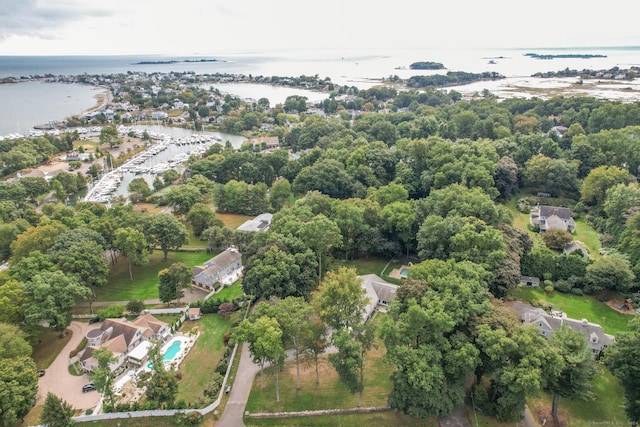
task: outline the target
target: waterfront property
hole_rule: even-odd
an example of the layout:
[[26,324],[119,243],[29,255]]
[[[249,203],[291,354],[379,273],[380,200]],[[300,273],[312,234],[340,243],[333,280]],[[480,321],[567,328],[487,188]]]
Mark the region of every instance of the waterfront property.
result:
[[216,283],[220,283],[227,284],[228,282],[232,283],[230,278],[238,277],[241,273],[242,269],[242,257],[238,250],[234,247],[230,247],[209,260],[203,266],[195,266],[193,270],[192,284],[200,288],[208,290],[213,290]]

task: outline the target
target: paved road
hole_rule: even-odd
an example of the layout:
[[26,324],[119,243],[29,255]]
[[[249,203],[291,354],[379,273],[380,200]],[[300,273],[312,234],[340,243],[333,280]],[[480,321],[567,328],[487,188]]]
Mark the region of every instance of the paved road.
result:
[[242,420],[248,398],[253,382],[255,376],[259,371],[259,366],[253,363],[248,347],[248,343],[244,343],[242,347],[239,365],[237,372],[229,398],[221,418],[216,424],[216,427],[239,427],[244,425]]
[[86,375],[78,376],[71,375],[68,370],[69,363],[69,353],[76,348],[89,329],[99,326],[99,324],[91,325],[82,322],[72,321],[69,328],[73,334],[70,340],[58,355],[52,364],[47,368],[44,376],[39,378],[37,401],[37,405],[43,405],[48,391],[51,392],[69,403],[76,409],[86,409],[93,408],[97,405],[100,395],[95,391],[84,393],[81,391],[83,385],[91,382]]

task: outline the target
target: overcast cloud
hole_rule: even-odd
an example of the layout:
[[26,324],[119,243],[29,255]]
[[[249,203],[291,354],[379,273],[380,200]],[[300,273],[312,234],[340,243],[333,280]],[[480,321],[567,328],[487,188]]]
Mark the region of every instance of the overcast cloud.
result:
[[601,2],[597,8],[587,2],[572,0],[539,0],[535,2],[518,2],[511,0],[460,0],[456,2],[422,0],[396,0],[384,3],[367,0],[327,0],[316,2],[293,0],[154,0],[0,0],[0,55],[165,53],[170,54],[214,54],[225,51],[295,47],[313,48],[484,47],[575,47],[599,45],[640,45],[640,26],[634,22],[638,7],[635,0],[618,0],[612,8]]

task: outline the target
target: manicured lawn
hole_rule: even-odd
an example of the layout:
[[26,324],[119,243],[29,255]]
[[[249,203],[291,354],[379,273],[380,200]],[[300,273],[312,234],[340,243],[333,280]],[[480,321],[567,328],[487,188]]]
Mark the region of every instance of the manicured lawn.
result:
[[235,283],[228,287],[223,288],[220,292],[211,297],[215,300],[221,301],[225,300],[229,301],[238,296],[242,296],[244,292],[241,285],[242,281],[242,278],[235,282]]
[[197,265],[199,265],[210,259],[212,255],[205,252],[170,252],[167,261],[162,261],[163,255],[162,251],[156,250],[149,257],[149,263],[144,266],[133,266],[133,281],[129,278],[128,262],[126,258],[122,257],[118,257],[118,261],[116,265],[111,267],[108,284],[103,288],[96,289],[97,301],[128,301],[132,299],[140,299],[144,300],[158,298],[158,272],[176,262],[182,262],[191,267]]
[[546,294],[543,290],[535,288],[525,287],[518,287],[512,291],[512,295],[516,298],[532,304],[537,301],[544,302],[552,304],[553,308],[565,312],[568,317],[579,319],[585,318],[592,323],[597,323],[604,327],[605,332],[610,334],[615,335],[619,332],[628,331],[628,323],[632,318],[632,316],[619,313],[608,306],[604,303],[597,300],[592,296],[578,296],[556,292],[551,295]]
[[341,259],[335,259],[329,269],[329,270],[333,270],[343,266],[350,267],[355,267],[358,275],[373,274],[381,275],[384,268],[389,261],[389,259],[371,257],[373,258],[359,259],[348,261]]
[[[558,411],[566,417],[566,427],[584,427],[596,425],[627,425],[624,407],[623,389],[618,380],[602,365],[598,363],[596,373],[592,381],[592,390],[594,394],[594,399],[588,401],[572,400],[560,397]],[[529,405],[533,414],[540,413],[550,414],[552,395],[544,392],[539,398],[529,400]]]
[[574,239],[581,242],[585,244],[589,251],[589,254],[592,259],[598,259],[600,255],[601,244],[599,238],[598,233],[582,219],[575,220],[576,226],[575,230]]
[[186,403],[196,402],[198,397],[202,396],[202,392],[224,351],[223,336],[229,329],[229,321],[223,319],[217,315],[210,314],[202,316],[199,321],[187,321],[181,326],[180,331],[185,332],[189,332],[193,327],[198,327],[201,334],[198,338],[194,347],[189,353],[180,368],[182,374],[182,378],[179,382],[178,394],[176,400],[184,399]]
[[[587,248],[591,258],[596,259],[600,258],[600,253],[601,245],[598,234],[595,230],[582,219],[575,219],[576,226],[574,236],[574,240],[582,242]],[[530,214],[522,213],[517,210],[517,200],[523,197],[521,193],[508,201],[505,205],[510,211],[514,218],[513,226],[519,229],[526,231],[531,237],[536,245],[540,244],[544,245],[539,233],[535,233],[529,230],[530,218]],[[565,200],[557,204],[560,206],[569,206]]]
[[244,418],[244,424],[249,427],[254,426],[287,426],[291,427],[308,426],[324,427],[355,426],[380,427],[395,426],[401,426],[412,427],[416,426],[431,427],[437,427],[439,424],[435,418],[431,418],[427,420],[421,420],[407,416],[401,413],[390,410],[389,411],[361,414],[334,415],[267,419],[254,419]]
[[216,213],[216,217],[222,220],[225,226],[229,228],[234,229],[241,225],[248,220],[252,219],[255,217],[246,215],[225,213]]
[[34,330],[38,332],[36,342],[40,342],[33,345],[32,356],[38,369],[47,369],[71,338],[73,332],[69,330],[64,338],[60,338],[60,332],[55,331],[52,329],[39,327]]
[[[176,425],[173,421],[173,417],[168,416],[166,417],[152,417],[130,418],[108,420],[94,421],[83,423],[76,423],[76,425],[99,427],[175,427]],[[213,412],[204,417],[203,422],[199,425],[205,427],[214,425]]]

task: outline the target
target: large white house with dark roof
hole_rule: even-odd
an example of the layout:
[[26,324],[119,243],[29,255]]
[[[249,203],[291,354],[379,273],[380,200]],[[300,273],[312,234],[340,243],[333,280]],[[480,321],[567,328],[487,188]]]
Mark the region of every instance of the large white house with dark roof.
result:
[[226,277],[236,274],[242,270],[242,262],[241,255],[235,247],[230,247],[221,253],[210,259],[201,266],[195,266],[193,270],[192,284],[200,288],[208,290],[213,290],[215,285]]

